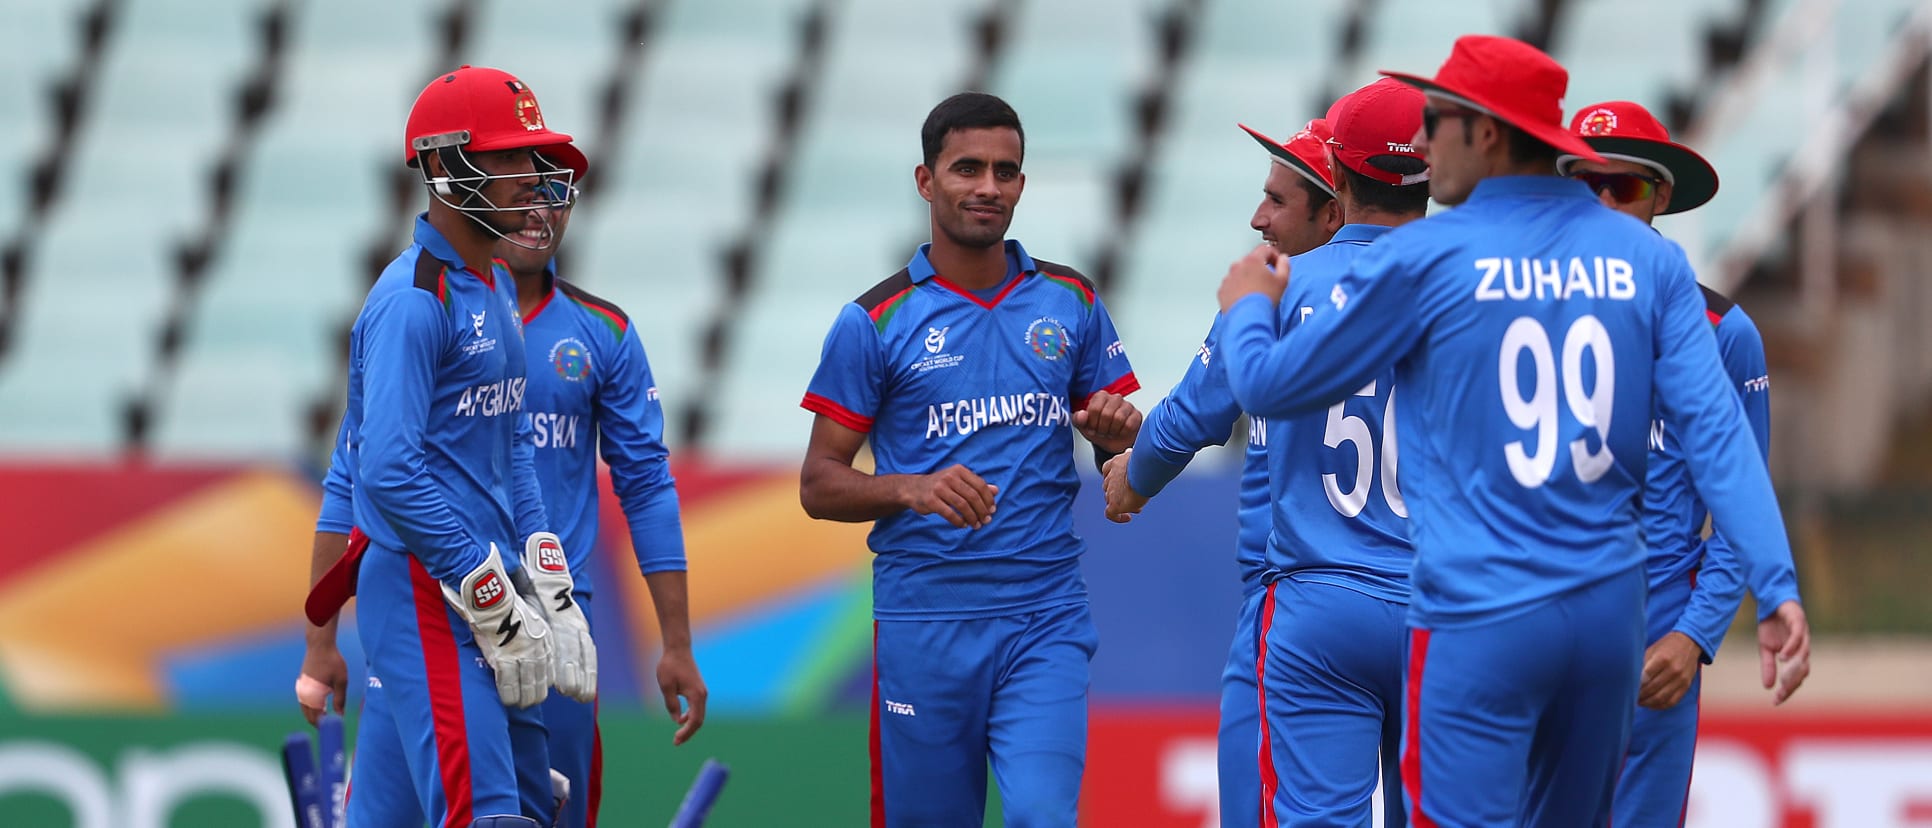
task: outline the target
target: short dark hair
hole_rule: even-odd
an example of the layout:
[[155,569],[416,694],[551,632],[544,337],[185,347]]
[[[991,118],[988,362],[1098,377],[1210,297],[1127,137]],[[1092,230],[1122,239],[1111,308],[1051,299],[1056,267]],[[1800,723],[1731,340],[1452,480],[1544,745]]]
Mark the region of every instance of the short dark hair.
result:
[[1555,147],[1536,138],[1520,128],[1499,121],[1497,122],[1503,127],[1506,138],[1509,158],[1511,162],[1522,165],[1537,164],[1547,164],[1553,167],[1560,153]]
[[[1426,181],[1407,185],[1391,184],[1376,180],[1343,165],[1340,172],[1346,177],[1353,202],[1363,207],[1398,214],[1417,214],[1426,212],[1430,188]],[[1424,172],[1428,166],[1423,159],[1405,156],[1374,156],[1366,162],[1377,169],[1406,176]]]
[[962,92],[947,98],[932,109],[925,120],[921,130],[923,162],[928,168],[933,167],[941,151],[945,137],[952,131],[981,128],[1011,128],[1019,135],[1023,155],[1026,140],[1019,117],[1009,104],[997,96],[980,92]]
[[1304,176],[1296,174],[1295,179],[1305,193],[1308,206],[1308,217],[1312,220],[1322,207],[1335,199],[1334,195],[1326,189],[1316,184]]

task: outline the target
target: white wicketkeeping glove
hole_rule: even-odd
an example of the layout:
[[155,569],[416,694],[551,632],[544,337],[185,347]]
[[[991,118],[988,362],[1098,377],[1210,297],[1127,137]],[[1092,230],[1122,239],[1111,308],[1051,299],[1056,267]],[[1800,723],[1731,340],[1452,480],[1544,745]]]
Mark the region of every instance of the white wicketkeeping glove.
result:
[[470,625],[476,642],[495,675],[499,696],[503,704],[527,708],[543,701],[553,680],[553,657],[549,629],[542,613],[519,594],[503,565],[497,546],[492,543],[485,561],[463,578],[460,590],[444,585],[445,598]]
[[533,533],[527,540],[523,558],[523,570],[527,572],[535,589],[537,601],[553,634],[551,640],[555,687],[570,698],[589,703],[596,698],[597,656],[587,620],[580,605],[574,598],[574,584],[560,540],[553,532]]

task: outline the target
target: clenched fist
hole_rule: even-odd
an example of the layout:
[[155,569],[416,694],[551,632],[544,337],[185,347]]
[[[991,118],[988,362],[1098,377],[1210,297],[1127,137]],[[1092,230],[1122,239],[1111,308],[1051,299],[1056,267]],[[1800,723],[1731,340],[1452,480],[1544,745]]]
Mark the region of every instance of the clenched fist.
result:
[[1133,445],[1143,418],[1141,413],[1122,396],[1105,391],[1098,391],[1090,397],[1085,408],[1073,413],[1072,424],[1090,442],[1109,454],[1121,454]]
[[938,514],[957,528],[981,528],[989,522],[995,511],[996,486],[989,484],[964,466],[957,464],[929,474],[908,476],[901,498],[907,507],[920,514]]

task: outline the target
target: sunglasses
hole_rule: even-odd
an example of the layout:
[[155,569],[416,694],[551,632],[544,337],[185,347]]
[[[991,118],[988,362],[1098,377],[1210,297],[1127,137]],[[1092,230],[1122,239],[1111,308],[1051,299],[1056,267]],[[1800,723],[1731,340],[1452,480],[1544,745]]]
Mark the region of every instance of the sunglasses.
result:
[[537,193],[539,198],[547,202],[547,206],[558,208],[573,206],[579,194],[577,188],[561,180],[550,179],[537,186]]
[[1434,138],[1439,122],[1444,119],[1455,119],[1475,117],[1484,114],[1475,110],[1451,107],[1441,108],[1431,105],[1425,107],[1422,112],[1424,132],[1425,136],[1430,139]]
[[1629,203],[1652,198],[1663,179],[1634,173],[1573,172],[1570,177],[1584,183],[1595,193],[1602,194],[1607,192],[1613,200],[1619,203]]

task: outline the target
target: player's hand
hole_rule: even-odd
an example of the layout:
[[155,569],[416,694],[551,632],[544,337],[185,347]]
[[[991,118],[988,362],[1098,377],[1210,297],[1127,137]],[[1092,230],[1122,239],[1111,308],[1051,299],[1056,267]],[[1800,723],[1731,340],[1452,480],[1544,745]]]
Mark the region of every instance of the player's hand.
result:
[[[667,649],[660,658],[657,668],[657,679],[668,713],[679,726],[673,737],[674,746],[683,744],[702,727],[705,716],[707,691],[689,647],[677,649]],[[680,696],[685,702],[680,706]]]
[[987,524],[994,514],[997,487],[988,483],[962,465],[955,464],[937,472],[908,476],[903,498],[908,507],[919,514],[938,514],[957,528],[980,528]]
[[1288,256],[1281,254],[1272,246],[1263,243],[1230,266],[1217,294],[1221,311],[1226,314],[1240,299],[1256,293],[1266,296],[1272,304],[1278,303],[1288,284],[1290,267]]
[[300,675],[294,688],[304,717],[312,726],[318,725],[320,718],[331,708],[330,699],[332,695],[334,713],[344,713],[348,680],[348,671],[345,660],[333,642],[324,642],[311,640],[306,649]]
[[1673,631],[1646,648],[1638,703],[1644,707],[1657,710],[1669,709],[1680,702],[1690,687],[1697,674],[1703,654],[1701,648],[1684,633]]
[[1767,689],[1775,687],[1774,704],[1782,704],[1796,692],[1808,676],[1810,646],[1808,622],[1802,606],[1797,601],[1787,601],[1779,606],[1772,615],[1758,624],[1758,632],[1762,686]]
[[1107,519],[1117,523],[1126,523],[1144,508],[1149,500],[1134,491],[1128,481],[1127,471],[1132,451],[1131,446],[1127,451],[1108,460],[1103,466],[1103,490],[1105,495]]
[[533,591],[530,597],[542,613],[551,631],[552,674],[556,688],[570,698],[587,703],[595,700],[598,670],[596,649],[580,604],[574,599],[574,583],[560,539],[553,532],[538,532],[527,538],[522,563]]
[[1133,445],[1143,418],[1141,413],[1123,396],[1100,390],[1092,395],[1083,409],[1073,413],[1072,424],[1090,442],[1110,454],[1120,454]]
[[462,579],[459,590],[443,585],[446,599],[472,628],[476,644],[494,673],[500,700],[513,707],[531,707],[543,701],[554,678],[548,626],[541,611],[522,598],[504,568],[497,546],[491,542],[486,559]]

